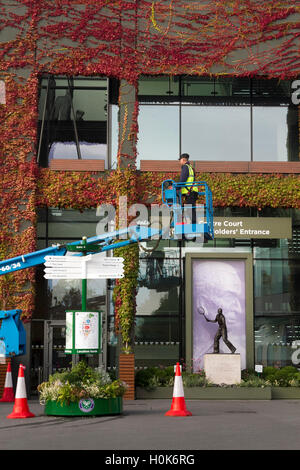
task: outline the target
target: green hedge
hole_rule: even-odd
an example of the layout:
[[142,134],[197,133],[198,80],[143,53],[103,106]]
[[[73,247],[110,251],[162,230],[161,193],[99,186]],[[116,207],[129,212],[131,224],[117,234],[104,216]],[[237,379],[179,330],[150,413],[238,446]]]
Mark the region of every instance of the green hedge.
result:
[[[269,386],[292,387],[300,387],[300,372],[296,367],[288,366],[282,368],[268,367],[263,368],[263,373],[259,374],[252,369],[246,369],[241,371],[241,383],[233,386],[250,387],[262,387]],[[174,366],[170,366],[165,368],[159,367],[152,367],[137,371],[135,378],[135,384],[137,387],[141,387],[147,390],[153,390],[158,387],[162,387],[173,386],[174,382]],[[188,387],[199,386],[204,387],[217,385],[212,384],[207,381],[203,370],[198,373],[188,373],[183,370],[182,375],[183,385]]]

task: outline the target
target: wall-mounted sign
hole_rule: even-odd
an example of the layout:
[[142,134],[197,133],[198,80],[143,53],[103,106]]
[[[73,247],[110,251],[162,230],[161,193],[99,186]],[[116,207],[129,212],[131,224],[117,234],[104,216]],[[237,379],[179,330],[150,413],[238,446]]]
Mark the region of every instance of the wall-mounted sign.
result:
[[70,311],[66,311],[66,341],[65,354],[99,354],[102,348],[101,321],[101,312],[92,312]]
[[214,234],[215,238],[245,238],[249,239],[253,238],[264,239],[292,239],[292,219],[288,217],[277,218],[269,217],[247,217],[243,218],[235,217],[214,217]]

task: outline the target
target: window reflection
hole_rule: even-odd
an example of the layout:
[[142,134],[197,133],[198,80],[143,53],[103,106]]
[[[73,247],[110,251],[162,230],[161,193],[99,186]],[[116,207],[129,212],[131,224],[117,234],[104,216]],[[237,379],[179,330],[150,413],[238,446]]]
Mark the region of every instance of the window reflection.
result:
[[255,359],[256,363],[266,366],[284,367],[290,365],[297,366],[300,362],[300,318],[295,317],[293,318],[277,317],[273,318],[263,317],[255,318]]
[[181,96],[183,102],[191,102],[196,101],[193,97],[198,98],[198,102],[213,104],[220,103],[221,96],[223,101],[230,103],[245,104],[250,104],[250,80],[247,78],[213,78],[189,76],[181,77]]
[[111,168],[116,169],[117,167],[118,142],[119,128],[119,107],[116,105],[110,105],[110,115],[109,138],[110,160],[110,164]]
[[136,299],[137,307],[137,315],[153,315],[157,316],[166,315],[178,315],[179,309],[179,288],[180,284],[179,269],[179,259],[161,259],[149,258],[140,260],[139,286]]
[[256,315],[261,312],[265,312],[271,315],[280,312],[290,313],[295,312],[300,313],[300,295],[299,291],[300,275],[300,261],[296,260],[272,260],[254,260],[254,267],[255,302],[255,311]]
[[[66,310],[82,310],[82,284],[81,280],[73,279],[74,280],[61,279],[45,280],[43,269],[41,268],[37,270],[37,286],[36,307],[34,315],[35,319],[65,320],[66,316]],[[87,287],[87,309],[93,311],[100,311],[104,312],[106,304],[106,280],[88,280]]]
[[253,106],[253,161],[292,161],[299,160],[298,127],[298,112],[296,107],[288,107],[284,106],[280,107],[267,107]]
[[156,102],[156,97],[160,97],[158,99],[160,102],[163,95],[165,101],[171,101],[178,96],[179,92],[179,77],[167,76],[161,76],[151,77],[143,76],[139,81],[138,93],[140,102]]
[[139,132],[137,146],[137,166],[139,169],[140,160],[177,160],[179,153],[179,106],[175,105],[155,106],[157,105],[141,105],[139,111],[139,117],[138,121],[139,127]]
[[[164,76],[152,77],[143,77],[139,81],[139,95],[140,109],[139,122],[138,163],[142,160],[173,160],[180,151],[189,153],[194,160],[225,161],[299,161],[299,120],[298,107],[291,103],[291,80],[272,80],[242,78],[181,76],[169,77]],[[148,108],[144,103],[150,103]],[[174,102],[174,107],[169,104]]]
[[107,165],[107,115],[109,111],[108,94],[108,80],[103,77],[80,77],[48,76],[41,79],[39,102],[39,132],[38,161],[43,166],[47,166],[51,159],[104,159]]
[[250,160],[250,117],[249,108],[245,107],[199,106],[182,106],[182,146],[185,152],[189,153],[192,159],[199,160],[234,161]]
[[136,342],[149,342],[153,344],[164,343],[175,343],[179,341],[179,335],[178,320],[176,317],[166,316],[158,318],[148,317],[142,317],[140,316],[136,318],[135,339]]

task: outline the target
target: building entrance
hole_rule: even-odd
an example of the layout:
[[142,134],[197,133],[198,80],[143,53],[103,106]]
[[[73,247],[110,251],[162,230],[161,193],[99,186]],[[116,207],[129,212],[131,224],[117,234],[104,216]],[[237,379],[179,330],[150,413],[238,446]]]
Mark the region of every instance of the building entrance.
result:
[[52,320],[50,321],[46,321],[44,325],[44,335],[45,343],[44,350],[43,373],[43,381],[47,381],[50,375],[72,366],[72,356],[74,361],[75,357],[69,354],[65,354],[65,344],[66,328],[66,324],[65,320]]
[[[31,332],[31,359],[30,382],[30,395],[34,396],[38,395],[37,386],[43,382],[48,381],[49,376],[64,369],[70,368],[79,361],[83,359],[83,356],[76,354],[65,354],[66,340],[66,321],[62,319],[60,320],[33,320]],[[103,353],[97,354],[85,354],[84,357],[90,367],[101,367],[106,368],[106,323],[104,318],[102,324],[102,337]]]
[[37,387],[44,381],[47,381],[50,375],[63,369],[71,367],[72,361],[76,361],[76,356],[68,355],[64,353],[65,347],[66,323],[65,320],[32,320],[31,337],[31,360],[30,383],[30,395],[38,395]]

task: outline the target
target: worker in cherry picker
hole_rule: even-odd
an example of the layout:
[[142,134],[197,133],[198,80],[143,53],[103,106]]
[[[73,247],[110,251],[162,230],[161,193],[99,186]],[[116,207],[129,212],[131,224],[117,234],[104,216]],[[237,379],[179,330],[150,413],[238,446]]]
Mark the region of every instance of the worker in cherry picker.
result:
[[187,205],[192,206],[192,224],[196,224],[196,202],[198,195],[198,187],[191,184],[195,181],[195,174],[193,169],[189,161],[189,154],[185,153],[180,155],[179,159],[181,167],[180,181],[178,182],[182,183],[188,183],[179,189],[181,193],[183,202],[183,205]]

